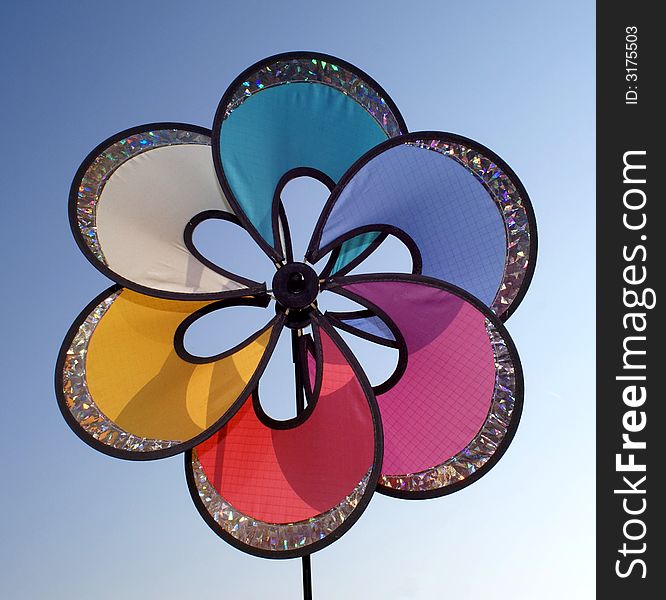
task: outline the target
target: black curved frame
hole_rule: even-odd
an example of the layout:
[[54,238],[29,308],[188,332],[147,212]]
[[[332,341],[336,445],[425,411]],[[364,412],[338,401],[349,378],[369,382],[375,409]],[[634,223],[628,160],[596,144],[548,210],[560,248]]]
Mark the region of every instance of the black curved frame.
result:
[[[264,411],[260,401],[259,390],[260,381],[252,394],[253,406],[256,416],[263,424],[272,429],[285,430],[297,427],[304,423],[310,416],[316,407],[321,388],[323,376],[323,354],[318,324],[314,319],[311,324],[313,333],[311,339],[311,346],[317,365],[315,381],[311,384],[311,390],[306,386],[306,392],[307,404],[303,411],[292,418],[283,420],[274,419]],[[307,375],[307,365],[303,360],[302,352],[304,351],[303,342],[298,350],[298,360],[293,367],[300,370],[302,375]]]
[[[314,401],[315,393],[318,393],[317,388],[317,378],[320,370],[321,355],[317,356],[317,350],[315,346],[313,337],[308,333],[303,333],[298,340],[299,347],[297,348],[298,356],[296,363],[296,368],[300,368],[301,374],[301,381],[303,385],[306,403],[310,403]],[[313,356],[316,362],[316,368],[315,381],[311,382],[307,359],[309,352]]]
[[199,251],[194,242],[193,236],[197,226],[206,221],[214,219],[221,220],[234,224],[244,230],[242,225],[236,215],[220,210],[212,209],[197,213],[187,223],[184,230],[183,237],[185,245],[191,254],[195,256],[199,261],[210,269],[223,275],[228,275],[229,272],[207,258]]
[[[322,183],[331,192],[335,187],[335,182],[327,175],[320,170],[309,167],[298,167],[285,172],[278,182],[275,189],[271,205],[271,220],[273,236],[276,243],[281,245],[279,223],[281,218],[286,224],[287,220],[284,205],[281,198],[281,194],[288,183],[293,180],[302,177],[310,177]],[[284,253],[284,259],[287,263],[293,261],[293,250],[290,237]],[[286,238],[286,231],[283,224],[283,228]]]
[[271,300],[269,295],[259,297],[246,297],[222,300],[208,305],[194,312],[182,321],[176,330],[174,336],[174,348],[177,354],[182,360],[195,364],[205,364],[218,361],[228,357],[250,344],[268,330],[276,325],[279,316],[275,317],[264,326],[241,342],[231,348],[212,356],[204,357],[191,354],[184,346],[184,337],[189,327],[196,321],[204,316],[221,309],[237,306],[251,306],[263,308],[267,308]]
[[[388,391],[396,385],[404,373],[407,365],[408,357],[407,346],[401,331],[384,310],[364,298],[339,287],[346,278],[342,278],[329,281],[323,289],[345,297],[365,307],[369,316],[377,316],[386,324],[395,338],[394,342],[378,337],[343,323],[338,325],[339,321],[335,318],[331,320],[332,324],[358,337],[377,344],[398,350],[398,360],[395,368],[386,380],[372,388],[374,393],[378,396]],[[367,281],[367,276],[357,275],[353,281]]]
[[[370,225],[352,230],[343,236],[339,245],[335,246],[328,261],[322,271],[320,278],[331,280],[345,276],[356,267],[360,265],[379,248],[384,241],[391,235],[402,242],[408,250],[412,260],[412,274],[421,274],[422,268],[422,258],[417,246],[411,237],[401,230],[387,225]],[[392,348],[399,348],[397,341],[384,338],[368,333],[345,321],[374,316],[381,317],[370,310],[366,309],[357,311],[326,311],[326,315],[338,328],[363,339]],[[331,272],[339,255],[344,243],[363,233],[369,228],[369,231],[375,231],[379,234],[375,240],[355,258],[331,276]]]

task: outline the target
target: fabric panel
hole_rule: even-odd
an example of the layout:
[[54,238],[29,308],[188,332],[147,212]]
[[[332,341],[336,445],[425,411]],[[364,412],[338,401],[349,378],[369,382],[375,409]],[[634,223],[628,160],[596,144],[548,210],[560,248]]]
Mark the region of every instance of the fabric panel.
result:
[[86,380],[92,398],[103,413],[127,432],[149,438],[186,441],[203,432],[219,420],[237,399],[254,374],[268,346],[271,329],[265,331],[253,341],[232,354],[215,362],[195,364],[180,359],[174,348],[174,334],[181,322],[193,312],[210,304],[205,302],[185,302],[156,299],[124,289],[97,325],[89,344],[86,361]]
[[353,370],[339,349],[326,333],[322,332],[323,373],[321,391],[313,411],[303,423],[288,429],[272,429],[258,418],[251,401],[247,401],[230,422],[211,438],[197,447],[196,452],[208,479],[225,501],[251,518],[274,523],[287,523],[312,518],[338,504],[356,488],[373,464],[375,443],[373,421],[367,398]]
[[335,263],[331,271],[331,275],[335,275],[339,271],[348,265],[361,254],[379,237],[380,233],[370,232],[359,235],[343,243]]
[[385,311],[403,335],[407,351],[406,370],[396,385],[377,397],[384,427],[385,445],[382,474],[414,473],[442,463],[465,447],[483,426],[491,404],[495,381],[495,365],[493,352],[486,328],[484,315],[475,307],[456,295],[438,288],[411,282],[380,281],[342,285],[344,289],[359,295]]
[[424,148],[404,144],[390,148],[372,159],[357,172],[342,191],[331,211],[323,229],[320,247],[327,245],[346,233],[359,227],[380,224],[396,227],[409,235],[416,244],[422,256],[422,273],[461,287],[487,304],[492,303],[502,281],[506,257],[506,238],[503,220],[491,196],[480,182],[465,168],[457,162],[443,155]]
[[146,287],[167,292],[192,293],[209,293],[246,289],[245,285],[210,269],[196,259],[185,246],[183,234],[188,221],[198,213],[208,210],[217,210],[234,214],[222,193],[214,171],[210,146],[190,144],[159,147],[137,155],[119,166],[111,175],[102,189],[96,211],[97,233],[101,248],[109,268],[126,279]]
[[389,328],[380,317],[376,316],[354,319],[340,319],[344,322],[360,330],[386,340],[395,341],[395,337]]
[[264,239],[273,247],[274,241],[271,218],[271,211],[274,192],[281,177],[292,169],[306,167],[318,169],[336,182],[353,162],[373,146],[387,139],[387,135],[369,113],[355,101],[343,93],[327,85],[296,82],[263,90],[248,98],[222,122],[220,133],[220,153],[226,179],[236,199],[250,221]]

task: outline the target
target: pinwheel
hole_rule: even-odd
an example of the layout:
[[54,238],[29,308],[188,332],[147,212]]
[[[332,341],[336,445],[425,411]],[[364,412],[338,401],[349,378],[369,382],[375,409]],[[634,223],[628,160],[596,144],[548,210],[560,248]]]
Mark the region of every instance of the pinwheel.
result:
[[[503,323],[514,312],[528,288],[536,258],[536,226],[528,195],[513,171],[487,147],[461,136],[435,131],[408,133],[400,113],[385,91],[365,73],[337,58],[309,52],[284,54],[262,60],[239,75],[222,98],[211,131],[197,126],[170,123],[152,124],[121,132],[94,149],[74,178],[69,205],[72,230],[82,253],[115,284],[86,306],[65,338],[55,374],[60,409],[75,433],[97,450],[124,459],[147,460],[184,453],[189,488],[196,507],[210,527],[231,544],[251,554],[273,558],[305,557],[338,539],[361,515],[375,491],[404,499],[432,498],[456,491],[478,479],[499,460],[513,437],[523,406],[523,380],[517,352]],[[193,229],[207,219],[225,219],[245,229],[277,267],[272,282],[255,282],[206,259],[193,244]],[[266,325],[237,346],[215,356],[194,356],[182,341],[189,327],[205,314],[239,304],[266,310]],[[331,190],[303,260],[294,259],[281,192],[290,179],[303,176],[316,177]],[[280,422],[263,412],[257,386],[280,335],[293,335],[299,415]],[[398,365],[387,381],[373,387],[339,331],[398,350]],[[412,273],[361,273],[364,261],[391,235],[406,245],[412,260]],[[337,294],[360,305],[357,311],[335,312],[319,310],[323,294]]]

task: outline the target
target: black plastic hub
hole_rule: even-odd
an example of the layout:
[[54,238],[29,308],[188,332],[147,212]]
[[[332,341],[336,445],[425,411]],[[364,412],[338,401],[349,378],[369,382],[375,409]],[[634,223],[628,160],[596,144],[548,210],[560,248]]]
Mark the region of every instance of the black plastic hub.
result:
[[272,287],[273,293],[279,305],[283,307],[298,311],[304,309],[312,304],[316,298],[319,290],[318,276],[314,270],[306,264],[298,262],[291,262],[278,269],[272,281]]

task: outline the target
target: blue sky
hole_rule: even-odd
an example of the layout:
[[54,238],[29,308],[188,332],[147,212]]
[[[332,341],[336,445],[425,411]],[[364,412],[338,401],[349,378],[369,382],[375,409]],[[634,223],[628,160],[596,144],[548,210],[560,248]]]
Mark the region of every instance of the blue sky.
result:
[[[594,597],[594,3],[569,1],[554,3],[480,1],[475,3],[350,1],[270,2],[247,0],[242,3],[119,0],[111,3],[4,2],[0,10],[3,85],[2,197],[5,257],[2,271],[4,400],[1,405],[3,474],[0,596],[15,599],[111,599],[123,594],[152,598],[299,598],[300,562],[267,561],[244,555],[219,540],[200,519],[189,498],[180,457],[144,464],[115,460],[92,451],[71,433],[58,412],[52,382],[57,350],[71,322],[86,303],[109,284],[79,253],[69,231],[66,209],[68,189],[76,169],[88,151],[111,134],[139,123],[176,120],[210,127],[219,98],[237,73],[260,58],[281,51],[309,49],[340,56],[371,74],[393,97],[411,130],[440,129],[474,138],[500,154],[518,174],[532,197],[539,224],[540,255],[533,285],[523,304],[507,324],[521,354],[526,377],[525,413],[514,443],[493,471],[467,489],[440,500],[408,503],[377,495],[359,522],[342,539],[312,558],[316,598],[406,598],[584,599]],[[308,182],[296,182],[287,202],[295,204],[318,191]],[[306,230],[317,211],[293,217],[292,229]],[[398,264],[403,257],[397,247],[383,258]]]

